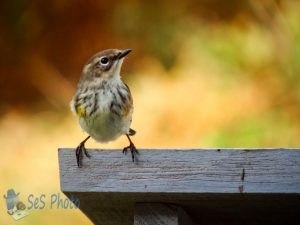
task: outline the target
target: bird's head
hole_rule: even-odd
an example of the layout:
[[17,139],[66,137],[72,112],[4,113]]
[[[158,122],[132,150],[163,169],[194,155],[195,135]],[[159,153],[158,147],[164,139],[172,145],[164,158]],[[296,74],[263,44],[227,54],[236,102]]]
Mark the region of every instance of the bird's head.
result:
[[106,79],[121,75],[120,74],[120,72],[121,66],[123,62],[124,57],[131,52],[131,49],[122,50],[114,49],[109,49],[100,52],[94,55],[88,60],[83,69],[82,74],[82,79],[87,80],[91,80],[99,78]]

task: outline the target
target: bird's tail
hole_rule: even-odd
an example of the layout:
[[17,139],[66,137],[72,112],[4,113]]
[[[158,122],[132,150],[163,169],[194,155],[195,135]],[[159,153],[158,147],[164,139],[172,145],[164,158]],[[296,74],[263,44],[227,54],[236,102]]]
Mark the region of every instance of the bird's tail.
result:
[[130,128],[128,134],[130,136],[134,136],[136,133],[136,131]]

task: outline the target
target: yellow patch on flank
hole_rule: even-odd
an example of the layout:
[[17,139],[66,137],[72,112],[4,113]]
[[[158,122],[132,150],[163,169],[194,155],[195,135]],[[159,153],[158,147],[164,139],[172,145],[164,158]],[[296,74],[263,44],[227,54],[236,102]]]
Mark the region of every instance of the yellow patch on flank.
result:
[[123,116],[127,116],[131,109],[132,105],[126,104],[128,105],[124,105],[126,106],[122,108],[121,115]]
[[76,108],[76,114],[80,117],[85,117],[86,115],[86,111],[85,107],[81,105],[77,105]]

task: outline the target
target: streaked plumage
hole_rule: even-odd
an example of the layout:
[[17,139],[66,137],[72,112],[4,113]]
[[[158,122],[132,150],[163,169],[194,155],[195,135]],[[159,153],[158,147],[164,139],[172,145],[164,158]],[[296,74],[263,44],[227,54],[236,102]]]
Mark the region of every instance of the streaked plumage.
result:
[[[126,135],[130,141],[130,144],[134,146],[129,137],[134,132],[130,128],[133,110],[133,100],[128,86],[121,80],[120,71],[124,56],[128,54],[131,50],[126,50],[122,51],[114,49],[109,49],[96,54],[89,59],[83,69],[76,93],[73,98],[70,104],[72,112],[77,116],[81,128],[86,132],[94,139],[99,142],[106,142],[115,140],[122,135]],[[86,153],[83,142],[83,151]]]

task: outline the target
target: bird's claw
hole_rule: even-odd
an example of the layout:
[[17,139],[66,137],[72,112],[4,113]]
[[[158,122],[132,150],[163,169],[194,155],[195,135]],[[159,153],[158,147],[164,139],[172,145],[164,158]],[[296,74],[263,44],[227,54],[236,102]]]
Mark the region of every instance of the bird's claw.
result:
[[86,148],[84,146],[83,151],[84,149],[84,155],[85,153],[86,157],[91,158],[91,156],[88,152]]
[[130,144],[130,145],[124,148],[122,152],[126,155],[127,154],[127,150],[130,150],[132,158],[133,163],[135,161],[137,161],[137,156],[135,155],[139,154],[139,153],[134,144]]
[[80,143],[78,147],[76,149],[76,153],[77,165],[80,169],[82,167],[82,163],[83,153],[84,153],[86,157],[91,158],[91,155],[88,153],[86,148],[85,147],[84,143]]

